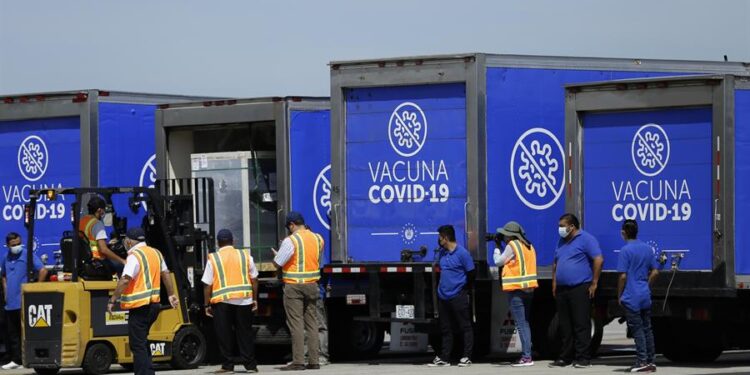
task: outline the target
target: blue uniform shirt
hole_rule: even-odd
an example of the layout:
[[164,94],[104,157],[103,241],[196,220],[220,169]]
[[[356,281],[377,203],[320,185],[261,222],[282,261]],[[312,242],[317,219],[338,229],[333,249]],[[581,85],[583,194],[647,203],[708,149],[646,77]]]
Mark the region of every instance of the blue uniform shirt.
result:
[[592,265],[592,260],[596,257],[602,254],[597,240],[590,234],[580,229],[575,237],[568,242],[563,237],[559,240],[558,247],[555,252],[556,272],[556,282],[558,286],[576,286],[593,280]]
[[441,271],[438,289],[438,297],[442,300],[448,300],[457,296],[467,283],[467,273],[475,269],[472,257],[464,247],[459,245],[451,252],[445,249],[441,250],[439,264]]
[[[27,275],[26,248],[24,247],[20,254],[14,255],[8,252],[6,257],[0,264],[0,274],[7,279],[7,293],[5,297],[6,301],[5,310],[21,310],[21,286],[28,281]],[[39,271],[43,266],[41,260],[34,254],[33,259],[35,271]]]
[[648,276],[651,270],[658,268],[658,263],[651,247],[645,243],[639,240],[630,240],[620,251],[618,261],[617,271],[626,274],[626,284],[621,299],[623,305],[634,312],[651,308],[651,295],[648,283]]

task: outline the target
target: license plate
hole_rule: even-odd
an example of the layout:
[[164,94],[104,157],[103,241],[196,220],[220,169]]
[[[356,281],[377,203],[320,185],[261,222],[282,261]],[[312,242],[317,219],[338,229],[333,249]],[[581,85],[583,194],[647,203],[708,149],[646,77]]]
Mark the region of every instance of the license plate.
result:
[[396,318],[399,319],[414,319],[414,305],[397,305],[396,308]]

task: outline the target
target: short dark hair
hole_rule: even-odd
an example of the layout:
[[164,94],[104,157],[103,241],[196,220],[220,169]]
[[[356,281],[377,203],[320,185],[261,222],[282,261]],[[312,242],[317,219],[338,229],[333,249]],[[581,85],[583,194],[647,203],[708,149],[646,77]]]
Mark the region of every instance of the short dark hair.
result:
[[451,225],[443,225],[438,228],[438,234],[447,238],[449,240],[447,241],[455,242],[456,240],[455,230],[453,226]]
[[233,245],[233,240],[231,239],[225,239],[223,240],[217,240],[217,243],[219,247],[222,247],[229,246]]
[[6,245],[10,243],[10,241],[17,239],[20,239],[20,235],[16,232],[9,232],[6,236]]
[[637,238],[638,230],[638,225],[636,221],[631,219],[628,219],[623,222],[622,226],[622,230],[627,238],[628,239],[635,239]]
[[105,209],[106,207],[106,203],[103,199],[98,196],[94,196],[92,197],[91,197],[87,204],[88,214],[93,214],[99,209]]
[[576,229],[580,229],[580,223],[578,218],[573,214],[569,213],[566,213],[561,216],[559,220],[564,221],[569,224],[573,225]]

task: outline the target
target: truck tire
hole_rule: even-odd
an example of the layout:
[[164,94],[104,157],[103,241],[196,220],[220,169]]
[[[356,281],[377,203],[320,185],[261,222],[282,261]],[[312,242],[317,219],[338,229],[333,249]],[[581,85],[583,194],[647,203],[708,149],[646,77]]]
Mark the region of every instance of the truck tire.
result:
[[[674,362],[697,363],[709,363],[714,361],[722,354],[724,346],[722,333],[716,325],[706,322],[701,322],[679,321],[672,320],[658,323],[661,325],[654,330],[655,342],[659,343],[658,347],[666,358]],[[698,336],[701,340],[695,340]]]
[[114,355],[111,347],[107,344],[101,342],[97,342],[90,345],[86,351],[82,365],[83,372],[90,375],[100,375],[108,372],[112,363]]
[[[548,325],[546,335],[546,342],[538,349],[541,356],[547,359],[557,359],[561,353],[562,343],[562,337],[559,331],[559,318],[557,312]],[[595,357],[601,345],[603,337],[604,323],[600,320],[592,317],[592,322],[591,339],[589,349],[591,357]],[[532,332],[532,338],[534,335],[533,330]]]
[[383,345],[384,339],[384,329],[378,324],[371,322],[352,321],[350,328],[349,340],[351,351],[351,358],[364,359],[373,357],[379,353]]
[[171,366],[176,369],[193,369],[198,367],[203,361],[205,357],[207,348],[206,344],[206,340],[202,332],[196,326],[190,325],[182,327],[177,333],[174,338],[172,346],[172,355]]
[[61,369],[58,367],[54,368],[33,368],[36,374],[41,375],[57,375]]

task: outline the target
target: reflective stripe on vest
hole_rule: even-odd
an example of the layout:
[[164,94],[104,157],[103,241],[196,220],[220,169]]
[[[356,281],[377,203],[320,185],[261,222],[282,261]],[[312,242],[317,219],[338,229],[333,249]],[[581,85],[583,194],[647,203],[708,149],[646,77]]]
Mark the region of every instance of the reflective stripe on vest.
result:
[[253,293],[251,280],[249,274],[251,268],[249,255],[242,250],[231,248],[226,248],[209,255],[209,261],[214,271],[214,276],[210,301],[212,304],[233,299],[251,298]]
[[160,303],[160,286],[161,282],[160,273],[163,260],[162,256],[159,251],[147,246],[143,246],[132,250],[132,254],[138,259],[139,265],[139,272],[133,280],[132,279],[121,296],[121,309],[132,309],[147,305],[151,303]]
[[87,239],[89,244],[90,250],[94,259],[103,259],[102,255],[99,251],[97,241],[95,235],[92,231],[94,226],[99,220],[93,215],[85,215],[80,221],[79,226],[79,230],[83,232]]
[[282,279],[284,283],[296,283],[300,284],[316,282],[320,277],[319,261],[320,253],[324,245],[322,237],[318,234],[305,229],[301,229],[287,238],[291,240],[294,247],[294,253],[288,262],[283,266]]
[[508,291],[538,287],[536,267],[536,256],[535,249],[531,245],[527,247],[519,240],[513,240],[508,244],[514,252],[514,259],[508,263],[503,267],[502,278],[502,290]]

